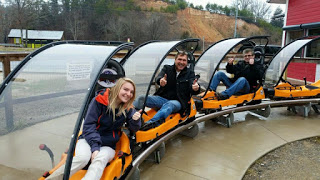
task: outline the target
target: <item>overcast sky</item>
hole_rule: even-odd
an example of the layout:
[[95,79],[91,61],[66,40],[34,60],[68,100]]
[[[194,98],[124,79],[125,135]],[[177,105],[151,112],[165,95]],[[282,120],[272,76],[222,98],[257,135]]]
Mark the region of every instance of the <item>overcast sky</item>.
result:
[[214,3],[219,5],[226,6],[224,5],[231,6],[232,4],[232,0],[186,0],[187,2],[192,3],[195,5],[202,5],[205,9],[205,7],[207,4],[208,3],[214,4]]
[[[214,3],[219,5],[226,6],[224,5],[231,6],[232,6],[232,2],[236,0],[186,0],[187,2],[192,3],[195,5],[202,5],[204,9],[208,2],[209,3],[214,4]],[[273,11],[279,6],[283,9],[284,12],[285,9],[285,5],[283,4],[276,4],[270,3],[272,10]],[[4,0],[0,0],[0,2],[4,3],[6,1]],[[262,1],[266,2],[266,0],[259,0]],[[273,14],[273,12],[271,13]]]
[[[202,5],[204,9],[208,2],[209,3],[214,4],[214,3],[220,5],[224,6],[226,5],[230,7],[231,5],[232,7],[232,4],[233,0],[186,0],[187,2],[192,3],[196,6],[197,5]],[[273,11],[279,6],[283,9],[284,12],[285,8],[285,4],[276,4],[270,3],[272,10]],[[266,2],[266,0],[259,0],[262,1]],[[271,13],[273,14],[273,12]]]

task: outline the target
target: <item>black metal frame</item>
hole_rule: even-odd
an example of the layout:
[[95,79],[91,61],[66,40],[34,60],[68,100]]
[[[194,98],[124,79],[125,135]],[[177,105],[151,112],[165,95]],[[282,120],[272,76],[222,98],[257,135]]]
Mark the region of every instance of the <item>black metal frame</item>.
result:
[[94,93],[94,88],[96,85],[100,75],[104,69],[110,59],[117,53],[121,50],[126,49],[126,48],[131,49],[133,45],[133,43],[123,43],[125,44],[121,44],[107,57],[104,64],[103,65],[100,69],[99,73],[96,75],[95,79],[90,86],[91,87],[85,98],[85,102],[82,106],[79,113],[75,126],[74,132],[73,132],[70,144],[66,162],[65,167],[63,180],[68,180],[69,178],[73,155],[75,149],[76,143],[82,122],[82,121],[84,118],[86,110],[91,100],[89,98],[92,93]]
[[[116,41],[56,41],[58,42],[53,42],[42,47],[38,49],[26,56],[22,62],[7,76],[1,85],[0,90],[0,94],[2,93],[9,83],[25,64],[29,62],[32,58],[41,52],[52,47],[63,44],[71,44],[94,45],[111,45],[113,46],[118,45],[118,46],[105,60],[105,62],[96,76],[94,81],[90,84],[90,88],[85,98],[85,102],[82,106],[79,113],[75,126],[72,137],[70,143],[69,148],[64,174],[64,179],[69,179],[69,175],[74,152],[77,138],[82,122],[83,118],[85,115],[86,110],[90,102],[89,96],[93,93],[94,93],[94,88],[96,85],[100,75],[104,68],[112,57],[121,50],[126,49],[128,49],[128,53],[129,55],[133,47],[133,43],[124,43]],[[128,56],[126,54],[126,56],[124,58]]]
[[[280,77],[276,84],[273,86],[275,87],[279,84],[288,66],[292,60],[295,54],[299,51],[304,48],[308,45],[312,43],[312,42],[320,39],[320,37],[316,37],[318,38],[315,38],[310,41],[302,46],[292,55],[290,59],[287,63],[285,67],[282,72]],[[302,37],[295,40],[289,43],[283,47],[276,53],[268,64],[271,65],[269,64],[273,61],[274,57],[275,57],[285,48],[289,45],[299,40],[307,39],[309,37],[313,37],[311,36],[304,36],[306,37]],[[263,78],[265,78],[265,76],[267,72],[267,69],[264,74]]]
[[[169,53],[173,51],[174,49],[178,51],[179,50],[175,47],[177,47],[182,44],[189,42],[198,42],[201,40],[199,39],[186,39],[182,40],[176,44],[176,45],[171,48],[170,49],[163,57],[158,64],[150,80],[146,94],[144,99],[143,108],[142,108],[144,113],[145,105],[146,101],[151,87],[153,83],[153,79],[154,79],[156,74],[165,58],[169,55]],[[152,42],[156,42],[154,41],[149,41],[151,42],[148,42],[140,46],[139,47],[139,48]],[[136,48],[131,54],[135,52],[138,48]],[[156,41],[157,42],[162,42],[160,41]],[[196,47],[199,45],[197,43],[197,45]],[[193,51],[194,52],[196,48]]]

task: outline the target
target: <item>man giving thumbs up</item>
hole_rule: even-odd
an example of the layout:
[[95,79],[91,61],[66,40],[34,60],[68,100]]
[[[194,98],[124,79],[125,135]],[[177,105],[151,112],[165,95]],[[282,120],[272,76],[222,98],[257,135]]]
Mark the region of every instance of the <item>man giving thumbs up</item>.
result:
[[[172,113],[180,112],[183,113],[189,108],[188,103],[192,95],[198,94],[200,90],[200,86],[195,79],[195,74],[191,69],[187,67],[188,60],[187,59],[187,53],[184,51],[178,52],[175,58],[174,65],[164,65],[161,71],[155,79],[156,83],[160,85],[160,87],[155,94],[147,97],[146,104],[147,107],[160,109],[153,117],[153,118],[146,122],[142,130],[146,130],[158,126]],[[142,105],[138,102],[145,102],[138,99],[133,103],[139,109]]]

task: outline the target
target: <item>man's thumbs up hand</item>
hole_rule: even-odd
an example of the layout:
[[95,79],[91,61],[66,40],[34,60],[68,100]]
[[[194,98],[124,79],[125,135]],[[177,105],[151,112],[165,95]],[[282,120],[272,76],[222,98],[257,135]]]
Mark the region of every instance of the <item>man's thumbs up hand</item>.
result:
[[197,82],[197,80],[196,78],[193,82],[192,87],[193,91],[198,91],[200,86],[199,85]]
[[163,78],[160,79],[160,86],[164,87],[167,83],[167,74],[165,74]]

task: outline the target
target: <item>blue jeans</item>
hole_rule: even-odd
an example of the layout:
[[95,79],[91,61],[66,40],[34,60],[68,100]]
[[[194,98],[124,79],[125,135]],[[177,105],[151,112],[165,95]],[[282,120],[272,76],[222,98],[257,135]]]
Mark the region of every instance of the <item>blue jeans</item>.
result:
[[[175,100],[168,100],[164,98],[159,96],[154,96],[152,95],[147,97],[146,106],[151,108],[155,108],[159,109],[157,113],[153,116],[154,117],[147,122],[151,122],[150,123],[158,121],[158,120],[167,118],[171,113],[175,113],[179,111],[181,109],[181,105],[179,101]],[[133,103],[134,106],[138,109],[142,109],[143,104],[145,96],[141,95],[143,96],[139,96]]]
[[229,97],[240,91],[244,92],[245,93],[249,93],[250,91],[250,86],[247,80],[243,77],[238,78],[233,84],[226,75],[225,73],[218,71],[214,76],[210,84],[209,88],[214,91],[216,91],[218,84],[219,84],[221,80],[223,83],[227,88],[225,91],[221,92],[221,94]]

